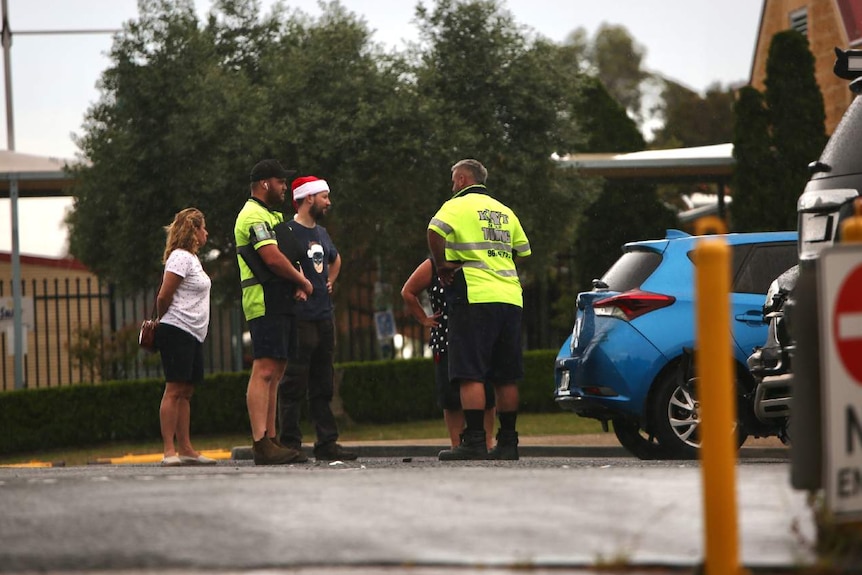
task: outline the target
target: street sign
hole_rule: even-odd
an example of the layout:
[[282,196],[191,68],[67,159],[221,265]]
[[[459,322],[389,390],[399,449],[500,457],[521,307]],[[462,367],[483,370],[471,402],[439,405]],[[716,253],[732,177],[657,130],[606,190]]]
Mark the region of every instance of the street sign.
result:
[[[0,297],[0,332],[4,332],[6,336],[6,341],[10,342],[14,340],[14,324],[16,317],[20,317],[22,337],[22,355],[27,355],[28,351],[27,342],[27,330],[34,328],[34,301],[32,296],[23,296],[21,299],[21,309],[20,311],[15,307],[14,298],[10,297]],[[7,355],[14,355],[15,351],[14,346],[7,344]]]
[[848,273],[838,291],[833,314],[833,335],[842,364],[851,376],[856,384],[862,385],[862,265]]
[[838,521],[857,521],[862,518],[862,244],[844,244],[830,247],[822,253],[818,273],[820,349],[823,398],[824,445],[823,451],[825,455],[824,480],[827,507]]

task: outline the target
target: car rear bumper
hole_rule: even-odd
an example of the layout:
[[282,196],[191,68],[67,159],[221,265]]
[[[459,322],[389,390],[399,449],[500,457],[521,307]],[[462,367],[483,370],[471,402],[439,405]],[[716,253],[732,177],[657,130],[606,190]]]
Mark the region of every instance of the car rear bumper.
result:
[[561,408],[585,417],[607,420],[617,416],[629,416],[640,417],[647,393],[657,370],[667,362],[666,358],[630,324],[610,318],[605,330],[600,329],[582,349],[576,349],[572,355],[568,347],[568,340],[562,347],[555,363],[555,386],[554,399]]
[[559,396],[555,398],[556,403],[561,409],[572,412],[582,417],[602,420],[611,420],[619,413],[618,410],[609,408],[608,406],[593,399],[582,395],[568,395],[566,396]]

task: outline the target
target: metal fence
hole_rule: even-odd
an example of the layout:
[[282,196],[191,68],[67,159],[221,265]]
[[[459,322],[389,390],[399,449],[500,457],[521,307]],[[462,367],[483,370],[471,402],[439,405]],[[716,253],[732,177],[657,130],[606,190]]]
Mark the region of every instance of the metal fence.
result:
[[[131,296],[117,295],[109,284],[90,279],[42,279],[22,282],[22,295],[27,307],[33,309],[25,329],[23,374],[26,388],[31,389],[122,379],[161,377],[160,356],[147,354],[137,347],[137,336],[141,321],[151,313],[155,291],[147,291]],[[337,313],[338,333],[336,360],[342,362],[422,355],[427,336],[423,327],[392,306],[383,309],[390,311],[398,328],[396,338],[379,338],[374,319],[376,310],[373,300],[374,286],[360,283],[354,289],[343,313]],[[251,366],[250,349],[246,326],[239,304],[212,308],[209,334],[204,344],[205,372],[212,373],[243,370]],[[14,389],[14,355],[12,333],[8,329],[0,332],[0,369],[3,391]],[[11,281],[0,281],[0,297],[11,294]]]
[[[25,354],[23,368],[25,388],[32,389],[123,379],[162,377],[159,356],[142,353],[137,344],[138,329],[142,320],[150,315],[155,295],[154,289],[131,296],[117,294],[109,284],[93,279],[56,279],[22,281],[23,298],[32,309],[24,339]],[[417,357],[427,354],[428,331],[406,313],[396,289],[373,280],[373,274],[352,282],[349,294],[336,307],[336,362]],[[250,367],[250,347],[244,318],[238,303],[212,307],[209,334],[204,344],[205,372],[241,371]],[[529,350],[559,346],[570,328],[555,327],[550,320],[552,303],[559,295],[557,287],[546,283],[525,288],[524,343]],[[0,331],[0,367],[2,391],[14,390],[14,355],[11,330]],[[0,280],[0,297],[11,295],[11,281]],[[388,325],[391,331],[381,330],[381,323]]]
[[[132,297],[118,296],[110,286],[96,279],[63,279],[22,281],[22,297],[26,307],[32,310],[25,329],[23,373],[26,388],[30,389],[120,379],[157,377],[162,373],[158,357],[141,352],[137,345],[138,329],[142,320],[150,314],[155,292],[144,292]],[[241,359],[234,356],[234,341],[239,341],[234,330],[235,321],[231,318],[232,310],[214,310],[210,328],[215,336],[206,338],[205,347],[208,373],[242,368]],[[11,329],[0,332],[0,372],[2,376],[2,391],[14,389],[14,354]],[[11,282],[0,281],[0,297],[11,293]]]

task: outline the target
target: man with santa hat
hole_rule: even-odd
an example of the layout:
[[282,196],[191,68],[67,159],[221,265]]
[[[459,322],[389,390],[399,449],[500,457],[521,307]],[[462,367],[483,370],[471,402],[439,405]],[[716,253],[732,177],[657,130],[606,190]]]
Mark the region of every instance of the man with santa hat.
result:
[[329,186],[325,180],[312,176],[304,176],[294,180],[291,185],[295,216],[282,224],[290,228],[301,247],[306,250],[300,261],[304,276],[310,280],[314,288],[307,301],[297,301],[295,307],[297,342],[278,388],[279,439],[282,445],[296,449],[301,448],[302,436],[299,423],[302,403],[308,397],[310,418],[316,431],[314,456],[319,461],[354,460],[358,454],[347,451],[337,442],[339,435],[331,404],[334,392],[333,373],[335,339],[332,290],[341,268],[341,258],[326,229],[319,223],[327,214],[331,206]]

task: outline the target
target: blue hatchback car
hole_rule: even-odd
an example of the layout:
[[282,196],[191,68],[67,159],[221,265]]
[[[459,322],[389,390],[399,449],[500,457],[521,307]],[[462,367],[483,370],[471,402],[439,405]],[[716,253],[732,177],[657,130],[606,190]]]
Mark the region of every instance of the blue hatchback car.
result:
[[[600,420],[607,431],[609,421],[622,446],[641,459],[696,458],[700,443],[698,431],[700,417],[691,355],[695,346],[694,251],[700,237],[669,229],[665,239],[626,243],[622,255],[600,280],[593,280],[593,290],[578,294],[573,332],[561,347],[555,363],[555,399],[559,406],[581,416]],[[750,433],[746,424],[752,416],[751,397],[754,383],[745,362],[755,347],[764,343],[768,329],[762,314],[763,300],[772,280],[797,262],[796,232],[722,234],[732,253],[731,321],[737,382],[739,416],[737,428],[740,445]]]

